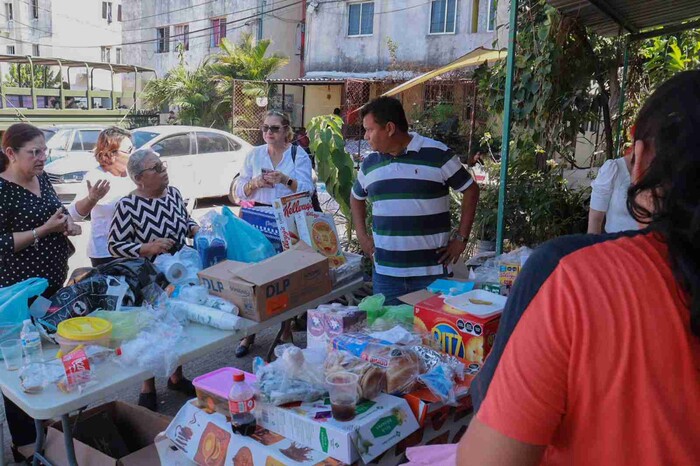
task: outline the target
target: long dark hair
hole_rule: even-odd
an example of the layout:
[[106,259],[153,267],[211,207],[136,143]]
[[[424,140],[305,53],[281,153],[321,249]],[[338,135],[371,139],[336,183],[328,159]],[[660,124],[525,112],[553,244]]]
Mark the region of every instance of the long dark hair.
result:
[[17,151],[30,141],[39,136],[43,136],[43,132],[39,128],[27,123],[17,123],[10,126],[3,135],[2,140],[2,149],[0,152],[0,173],[4,172],[9,164],[9,159],[4,151],[8,148],[12,148]]
[[[635,140],[640,140],[655,153],[643,175],[629,189],[627,202],[629,211],[639,222],[648,224],[651,229],[661,234],[667,243],[673,272],[690,297],[690,329],[696,336],[700,336],[700,71],[689,71],[678,74],[661,85],[647,100],[640,112],[636,123]],[[643,199],[651,202],[651,208],[647,208]]]

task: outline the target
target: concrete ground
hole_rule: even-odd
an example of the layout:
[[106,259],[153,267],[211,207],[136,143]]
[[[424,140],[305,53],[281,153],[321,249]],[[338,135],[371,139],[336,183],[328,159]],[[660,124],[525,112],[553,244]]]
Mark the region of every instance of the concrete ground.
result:
[[[224,349],[200,358],[189,363],[184,366],[184,374],[189,379],[193,379],[198,376],[226,366],[238,368],[247,371],[252,371],[252,361],[255,356],[265,357],[268,348],[274,339],[277,329],[269,329],[257,335],[255,344],[247,356],[240,359],[235,357],[235,347]],[[158,396],[159,412],[170,416],[174,416],[188,397],[182,394],[168,390],[166,386],[167,378],[157,378],[156,382]],[[70,260],[71,271],[79,267],[89,267],[90,263],[85,252],[89,230],[89,224],[83,223],[83,235],[74,239],[77,253]],[[123,391],[110,398],[103,400],[103,402],[118,400],[134,404],[137,404],[140,385],[136,384],[129,389]],[[193,217],[196,219],[208,211],[225,204],[224,200],[218,199],[200,204],[194,212]],[[4,456],[7,461],[11,461],[9,430],[4,425]],[[294,342],[301,347],[306,347],[306,331],[294,332]]]

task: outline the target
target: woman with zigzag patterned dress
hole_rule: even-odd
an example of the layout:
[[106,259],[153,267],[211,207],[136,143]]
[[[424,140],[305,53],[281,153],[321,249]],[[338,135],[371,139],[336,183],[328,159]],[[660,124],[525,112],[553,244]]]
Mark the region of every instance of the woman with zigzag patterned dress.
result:
[[[114,257],[134,258],[143,257],[151,259],[161,254],[175,252],[185,245],[186,238],[192,238],[200,228],[187,211],[185,203],[178,189],[169,185],[166,163],[160,160],[158,154],[150,149],[135,151],[130,157],[127,166],[128,173],[137,187],[132,193],[124,197],[118,202],[110,230],[108,246],[110,252]],[[144,382],[138,404],[156,412],[157,406],[155,380],[151,379]],[[168,388],[195,396],[193,384],[182,375],[182,367],[178,367],[168,380]]]

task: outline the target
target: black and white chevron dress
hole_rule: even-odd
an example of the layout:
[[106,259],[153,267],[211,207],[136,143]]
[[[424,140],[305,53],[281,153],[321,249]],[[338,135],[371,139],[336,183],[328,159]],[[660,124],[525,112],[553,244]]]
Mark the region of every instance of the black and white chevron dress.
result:
[[185,203],[178,189],[169,185],[163,197],[150,199],[133,194],[124,197],[118,202],[111,225],[108,242],[109,250],[113,257],[134,258],[140,257],[139,252],[142,244],[148,243],[159,238],[166,238],[173,239],[176,243],[176,249],[184,246],[192,228],[198,224],[188,214]]

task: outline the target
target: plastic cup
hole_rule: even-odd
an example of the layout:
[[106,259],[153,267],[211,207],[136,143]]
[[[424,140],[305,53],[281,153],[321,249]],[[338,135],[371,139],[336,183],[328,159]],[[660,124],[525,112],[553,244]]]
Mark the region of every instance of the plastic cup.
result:
[[356,406],[359,397],[358,386],[359,376],[349,372],[339,372],[328,375],[326,379],[329,391],[332,415],[334,419],[341,422],[345,422],[354,419]]
[[18,339],[10,339],[0,343],[0,348],[7,370],[12,371],[20,369],[22,366],[22,350],[21,341]]

